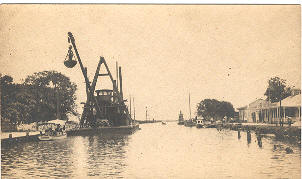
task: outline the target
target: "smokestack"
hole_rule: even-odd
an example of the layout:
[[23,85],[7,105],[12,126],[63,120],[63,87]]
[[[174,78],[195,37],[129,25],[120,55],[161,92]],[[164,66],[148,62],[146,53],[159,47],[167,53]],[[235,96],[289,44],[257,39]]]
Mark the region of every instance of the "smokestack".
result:
[[123,95],[122,82],[122,76],[121,67],[119,67],[119,78],[120,88],[120,92],[122,100],[123,100]]
[[[113,92],[113,102],[116,102],[116,95],[114,91]],[[113,90],[114,88],[114,84],[118,83],[117,82],[116,80],[113,80]]]

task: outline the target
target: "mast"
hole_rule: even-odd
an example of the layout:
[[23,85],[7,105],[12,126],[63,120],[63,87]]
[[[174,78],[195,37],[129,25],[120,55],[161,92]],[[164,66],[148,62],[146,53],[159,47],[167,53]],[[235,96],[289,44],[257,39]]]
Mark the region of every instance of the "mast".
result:
[[133,97],[133,101],[134,113],[134,121],[135,119],[135,106],[134,99]]
[[122,99],[123,99],[123,95],[122,82],[122,76],[121,67],[119,67],[119,74],[120,88],[120,94]]

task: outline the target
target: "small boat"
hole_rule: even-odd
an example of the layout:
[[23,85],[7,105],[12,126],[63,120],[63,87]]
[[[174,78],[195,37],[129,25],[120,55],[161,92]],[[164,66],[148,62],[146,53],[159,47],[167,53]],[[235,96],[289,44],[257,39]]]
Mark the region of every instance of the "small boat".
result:
[[63,134],[53,135],[42,135],[38,136],[39,140],[42,141],[50,141],[62,139],[68,138],[67,137],[66,133],[61,133]]
[[204,128],[214,128],[217,126],[211,121],[204,121]]
[[198,119],[197,121],[196,119],[196,128],[203,128],[204,126],[203,120],[202,119]]
[[167,125],[165,124],[167,123],[162,121],[162,125]]
[[[39,128],[40,126],[43,130],[44,128],[44,134],[41,129],[40,134],[38,137],[40,141],[50,141],[54,140],[63,139],[67,137],[67,135],[65,131],[65,121],[56,119],[56,120],[49,121],[45,123],[41,124],[40,124]],[[55,128],[55,130],[52,129]],[[61,127],[64,126],[63,128]]]
[[191,111],[190,96],[190,92],[189,94],[189,106],[190,118],[189,119],[184,121],[184,126],[187,127],[191,127],[196,126],[196,118],[194,119],[195,118],[191,118]]
[[185,120],[184,122],[184,126],[189,127],[197,126],[196,125],[196,124],[194,120],[195,119],[188,119],[190,120]]
[[178,125],[184,125],[184,118],[182,113],[181,110],[179,114]]

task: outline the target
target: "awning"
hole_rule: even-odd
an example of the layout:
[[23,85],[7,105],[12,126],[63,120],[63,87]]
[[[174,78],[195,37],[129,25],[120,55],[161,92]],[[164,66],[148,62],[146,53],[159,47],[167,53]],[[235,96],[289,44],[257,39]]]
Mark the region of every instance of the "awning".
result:
[[49,123],[54,124],[58,124],[62,126],[65,125],[65,121],[63,120],[55,119],[57,120],[53,120],[46,122]]

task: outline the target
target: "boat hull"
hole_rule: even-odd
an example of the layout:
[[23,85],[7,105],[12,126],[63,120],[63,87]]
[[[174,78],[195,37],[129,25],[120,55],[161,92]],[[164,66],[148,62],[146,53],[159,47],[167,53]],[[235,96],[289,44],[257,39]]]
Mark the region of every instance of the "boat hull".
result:
[[205,127],[201,124],[198,124],[197,123],[196,128],[202,128]]
[[184,124],[183,120],[182,122],[178,122],[178,125],[184,125]]
[[206,125],[203,127],[208,128],[216,128],[216,125],[214,124],[209,124],[211,125]]
[[111,134],[122,134],[126,135],[128,134],[132,134],[136,131],[139,130],[139,125],[134,125],[130,126],[126,126],[110,127],[89,128],[83,128],[67,131],[67,135],[70,136],[77,136],[94,135]]
[[191,122],[186,122],[185,121],[184,126],[188,127],[192,127],[197,125],[196,124]]
[[42,135],[38,136],[38,137],[40,141],[51,141],[55,140],[64,139],[68,136],[65,134],[66,135],[54,136],[43,135],[41,136]]

